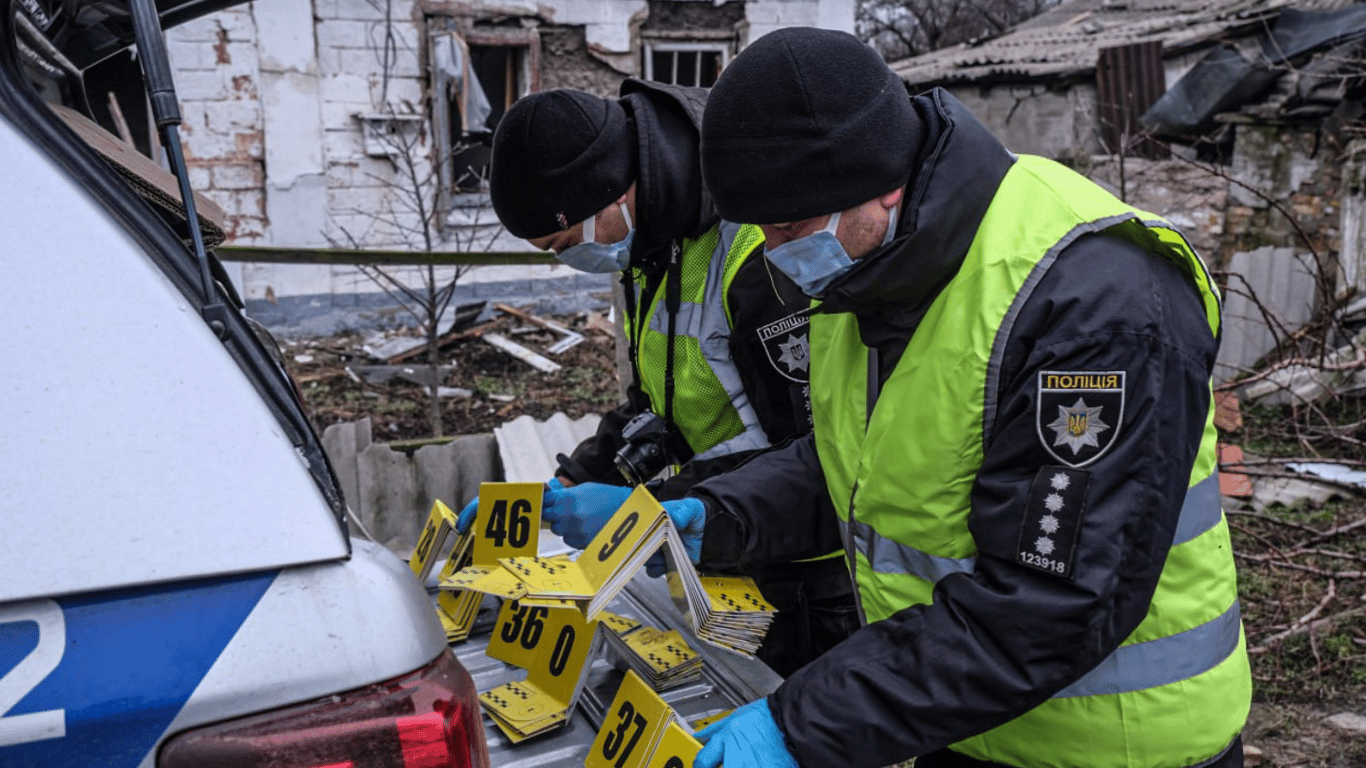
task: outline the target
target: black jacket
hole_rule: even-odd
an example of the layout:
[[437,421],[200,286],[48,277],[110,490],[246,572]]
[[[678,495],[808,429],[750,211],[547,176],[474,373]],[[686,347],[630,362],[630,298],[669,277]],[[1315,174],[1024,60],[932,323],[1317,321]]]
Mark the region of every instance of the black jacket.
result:
[[[1168,550],[1209,405],[1209,381],[1216,350],[1195,285],[1176,265],[1118,238],[1091,234],[1064,246],[1010,327],[984,460],[972,491],[970,529],[979,551],[974,572],[951,575],[936,583],[932,604],[912,607],[866,627],[788,680],[769,700],[774,715],[802,766],[882,766],[930,752],[1008,721],[1075,681],[1113,650],[1143,620]],[[885,380],[928,307],[961,264],[984,213],[1014,157],[952,97],[937,89],[912,100],[929,130],[911,173],[896,239],[840,278],[818,311],[855,313],[864,343],[878,350]],[[1026,567],[1015,561],[1030,483],[1018,481],[1051,463],[1039,438],[1036,372],[1040,370],[1125,370],[1125,411],[1113,444],[1090,470],[1071,580]],[[810,551],[810,538],[838,535],[813,442],[809,436],[753,459],[739,471],[704,482],[693,491],[708,505],[703,563],[780,561]],[[751,537],[779,509],[793,532],[785,537]],[[806,515],[799,524],[790,523],[799,508]]]
[[[683,239],[696,237],[719,221],[700,175],[699,126],[708,90],[629,79],[621,86],[621,101],[636,128],[640,171],[636,193],[636,232],[633,239],[630,266],[644,274],[643,299],[636,312],[645,313],[664,273],[671,249]],[[804,329],[808,298],[785,276],[756,253],[742,266],[732,282],[728,297],[733,322],[729,345],[748,396],[771,443],[809,432],[806,365],[785,361],[762,331],[793,317],[800,320]],[[595,435],[582,442],[567,459],[562,458],[560,472],[576,482],[627,483],[612,461],[622,444],[621,429],[632,417],[649,407],[648,399],[633,379],[626,402],[604,415]],[[659,499],[680,498],[693,483],[733,467],[753,452],[741,452],[703,461],[688,461],[676,476],[650,487]]]

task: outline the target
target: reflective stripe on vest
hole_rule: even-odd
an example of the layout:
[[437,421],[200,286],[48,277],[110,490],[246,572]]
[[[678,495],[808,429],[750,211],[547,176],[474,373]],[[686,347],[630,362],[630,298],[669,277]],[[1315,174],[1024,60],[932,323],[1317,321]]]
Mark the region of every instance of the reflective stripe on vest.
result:
[[[854,539],[854,546],[867,560],[872,570],[879,573],[911,575],[932,583],[954,573],[971,573],[975,566],[976,557],[955,558],[936,556],[881,536],[869,525],[851,520],[848,525]],[[1217,476],[1211,476],[1189,488],[1185,496],[1172,546],[1184,543],[1219,524],[1222,518],[1218,480]]]
[[[713,391],[696,391],[698,387],[676,386],[673,412],[674,421],[683,432],[695,453],[693,460],[703,460],[732,453],[767,448],[770,441],[746,392],[738,370],[732,360],[729,343],[731,328],[726,309],[727,293],[738,263],[749,257],[763,240],[759,228],[722,221],[717,227],[715,247],[707,248],[707,236],[689,241],[682,256],[684,269],[695,269],[706,258],[707,271],[700,295],[683,295],[675,317],[675,376],[697,362],[704,364],[711,373]],[[729,401],[729,409],[738,423],[736,433],[718,440],[703,437],[703,432],[711,426],[694,423],[699,409],[689,407],[689,400],[709,400],[723,393]],[[663,359],[646,361],[646,344],[641,343],[641,366],[642,386],[650,396],[655,413],[664,414],[663,379],[665,367]],[[647,329],[667,340],[670,316],[664,303],[667,275],[654,293]],[[678,344],[681,339],[689,339],[692,344]]]

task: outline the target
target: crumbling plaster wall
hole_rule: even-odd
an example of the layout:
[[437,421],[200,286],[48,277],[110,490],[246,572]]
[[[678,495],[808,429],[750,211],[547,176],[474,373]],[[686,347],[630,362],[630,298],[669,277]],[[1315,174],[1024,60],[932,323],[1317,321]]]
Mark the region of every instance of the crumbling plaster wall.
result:
[[1341,196],[1345,147],[1316,124],[1293,126],[1244,125],[1237,125],[1234,156],[1228,170],[1231,181],[1226,221],[1225,255],[1266,246],[1290,247],[1302,252],[1310,250],[1303,237],[1307,237],[1318,254],[1336,256],[1342,248]]
[[266,237],[263,116],[258,87],[260,76],[256,46],[257,37],[254,17],[244,9],[229,9],[169,31],[170,50],[184,120],[181,130],[192,186],[225,209],[227,235],[230,242],[258,243]]
[[1095,88],[1087,83],[1061,89],[1038,84],[984,86],[970,85],[945,87],[998,137],[1011,151],[1057,158],[1092,155],[1101,151],[1095,128]]
[[541,89],[570,88],[581,90],[607,98],[613,98],[617,95],[620,84],[627,77],[591,55],[582,28],[551,25],[538,27],[541,47]]
[[1177,226],[1201,255],[1208,260],[1222,252],[1222,241],[1225,233],[1224,212],[1227,204],[1229,184],[1226,179],[1191,163],[1177,160],[1154,161],[1135,158],[1118,158],[1112,155],[1096,155],[1075,166],[1078,171],[1095,181],[1121,199],[1138,208],[1164,217]]
[[[424,12],[519,15],[538,26],[541,41],[540,88],[573,87],[612,97],[624,77],[639,71],[638,32],[648,15],[648,0],[564,0],[481,2],[421,0],[274,0],[229,8],[170,30],[168,40],[185,119],[182,129],[194,185],[227,211],[228,244],[305,248],[358,246],[375,249],[420,250],[419,224],[393,188],[403,183],[395,162],[367,154],[359,115],[420,114],[426,92]],[[319,298],[331,308],[344,311],[380,290],[354,267],[336,265],[229,263],[227,267],[247,303],[275,302],[284,297]],[[805,23],[852,31],[855,0],[751,0],[743,4],[751,30]],[[564,279],[566,269],[552,267],[484,267],[461,279],[462,284]],[[411,122],[420,142],[419,175],[426,175],[432,137],[425,122]],[[526,250],[526,243],[503,234],[489,250]],[[711,0],[689,4],[735,16],[736,0],[719,9]],[[454,238],[435,247],[460,251]],[[397,270],[399,278],[416,277],[416,270]]]

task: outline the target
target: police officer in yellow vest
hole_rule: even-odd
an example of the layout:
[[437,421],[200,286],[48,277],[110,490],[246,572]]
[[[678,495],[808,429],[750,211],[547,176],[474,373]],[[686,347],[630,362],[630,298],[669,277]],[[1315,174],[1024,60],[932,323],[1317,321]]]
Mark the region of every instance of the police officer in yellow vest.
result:
[[[517,101],[500,122],[494,135],[489,189],[495,211],[510,233],[556,253],[563,263],[590,272],[620,272],[626,295],[626,327],[633,373],[627,402],[603,417],[596,434],[563,457],[546,497],[543,515],[569,544],[581,547],[618,507],[635,483],[648,481],[671,463],[678,473],[649,485],[660,500],[681,497],[693,483],[731,468],[759,450],[809,432],[807,297],[785,276],[767,266],[760,254],[760,229],[719,220],[701,180],[698,146],[700,118],[708,90],[628,79],[617,101],[566,88],[534,94]],[[781,675],[789,674],[857,629],[857,615],[837,535],[825,540],[823,558],[732,568],[751,575],[780,612],[759,656]],[[477,499],[461,513],[466,525],[474,514]]]
[[918,755],[916,767],[1165,768],[1242,765],[1240,733],[1250,706],[1250,683],[1227,523],[1219,507],[1210,380],[1220,332],[1220,297],[1202,261],[1169,222],[1127,205],[1055,161],[1009,152],[953,97],[939,88],[912,98],[878,55],[844,32],[793,28],[764,35],[736,58],[713,88],[701,131],[704,177],[723,217],[762,225],[768,260],[811,294],[813,437],[756,457],[735,471],[704,481],[674,505],[699,533],[702,562],[783,557],[780,540],[712,535],[714,529],[761,531],[778,515],[792,526],[797,511],[838,520],[866,626],[791,677],[776,692],[699,733],[706,744],[693,766],[885,766]]

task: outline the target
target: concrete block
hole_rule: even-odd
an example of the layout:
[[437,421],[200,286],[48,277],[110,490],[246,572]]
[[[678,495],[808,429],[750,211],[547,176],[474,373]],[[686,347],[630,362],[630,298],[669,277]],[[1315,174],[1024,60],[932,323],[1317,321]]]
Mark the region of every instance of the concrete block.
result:
[[323,145],[324,155],[328,162],[339,161],[351,161],[364,157],[362,137],[358,131],[336,130],[325,130],[323,136]]
[[178,82],[180,72],[192,70],[214,70],[217,66],[217,55],[213,47],[201,41],[178,40],[173,42],[168,40],[168,54]]
[[[369,2],[365,0],[328,0],[327,16],[318,13],[318,18],[331,18],[362,21],[379,21],[383,19],[384,4],[380,2]],[[390,16],[407,18],[409,12],[407,8],[395,4]]]
[[231,93],[231,83],[227,72],[216,69],[207,70],[190,70],[176,73],[175,78],[177,92],[187,98],[199,100],[225,100],[229,98]]
[[320,94],[323,102],[340,102],[356,104],[361,107],[355,111],[373,111],[371,95],[372,78],[366,74],[350,73],[339,73],[339,74],[320,77]]
[[234,12],[230,9],[224,9],[213,14],[196,19],[174,27],[166,32],[169,40],[178,43],[214,43],[219,40],[220,20]]
[[190,182],[193,189],[207,193],[212,185],[212,165],[190,165],[189,170]]
[[[330,49],[335,60],[336,72],[379,72],[382,67],[382,50],[376,47],[367,48],[342,48]],[[401,44],[389,65],[390,77],[415,78],[423,74],[417,51]]]
[[230,133],[243,129],[260,129],[264,123],[262,108],[258,102],[238,100],[219,102],[206,102],[202,104],[203,122],[209,129],[221,132]]
[[340,48],[367,49],[374,47],[382,40],[382,31],[380,22],[372,21],[358,21],[342,19],[327,19],[316,21],[314,29],[318,50]]
[[[243,272],[244,294],[243,298],[248,300],[263,299],[269,294],[277,297],[307,295],[326,294],[330,292],[332,284],[330,268],[326,265],[296,264],[269,264],[245,263]],[[274,240],[272,245],[288,245]]]
[[253,12],[256,4],[243,5],[216,12],[211,17],[226,34],[229,41],[240,42],[249,42],[257,39],[257,26]]
[[265,191],[258,189],[249,189],[247,190],[219,190],[215,192],[215,200],[228,214],[253,217],[264,217],[266,213],[265,198]]
[[215,189],[224,190],[260,190],[264,182],[264,175],[260,162],[229,162],[212,167],[212,185]]
[[267,218],[272,224],[272,236],[284,242],[301,247],[325,247],[329,245],[326,235],[328,208],[326,204],[327,193],[325,177],[320,174],[297,176],[290,187],[283,188],[272,185],[267,190],[265,202]]
[[341,161],[329,162],[326,172],[329,186],[351,188],[371,188],[385,186],[392,182],[393,170],[392,164],[386,159],[364,157]]

